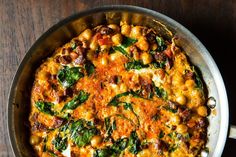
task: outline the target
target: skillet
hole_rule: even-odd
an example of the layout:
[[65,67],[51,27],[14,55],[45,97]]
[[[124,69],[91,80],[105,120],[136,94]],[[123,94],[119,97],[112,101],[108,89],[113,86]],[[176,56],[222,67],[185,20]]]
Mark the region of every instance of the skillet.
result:
[[[45,58],[51,55],[55,48],[59,47],[74,37],[78,35],[84,30],[89,27],[94,27],[98,25],[112,23],[119,24],[120,21],[126,21],[130,24],[147,26],[153,28],[162,34],[166,39],[177,38],[176,43],[186,52],[191,62],[200,68],[202,75],[207,87],[208,92],[208,96],[212,98],[210,102],[212,109],[210,109],[211,114],[208,117],[209,122],[208,133],[208,141],[206,147],[209,148],[209,152],[203,151],[201,156],[221,156],[227,137],[229,121],[228,110],[228,102],[224,82],[215,62],[208,51],[194,35],[179,23],[164,15],[154,11],[139,7],[124,5],[109,5],[80,12],[65,19],[53,26],[36,41],[26,54],[18,68],[13,80],[9,94],[8,109],[8,132],[14,154],[18,157],[32,157],[33,151],[29,143],[29,134],[28,119],[30,108],[30,95],[35,71]],[[231,134],[228,136],[236,139],[236,130],[233,125],[230,130]]]

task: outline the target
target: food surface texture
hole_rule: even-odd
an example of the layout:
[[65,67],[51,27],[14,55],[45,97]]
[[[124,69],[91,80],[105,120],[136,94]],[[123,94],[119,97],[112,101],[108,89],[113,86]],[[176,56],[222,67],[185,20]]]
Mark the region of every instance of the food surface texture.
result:
[[31,94],[31,109],[29,118],[30,124],[30,143],[34,149],[36,156],[45,157],[148,157],[187,157],[200,156],[201,152],[205,147],[207,140],[208,110],[205,104],[206,96],[204,85],[197,68],[190,63],[185,52],[175,44],[175,37],[170,41],[165,39],[154,29],[136,25],[129,25],[124,22],[119,25],[111,24],[98,26],[84,30],[80,35],[58,49],[40,65],[36,72]]

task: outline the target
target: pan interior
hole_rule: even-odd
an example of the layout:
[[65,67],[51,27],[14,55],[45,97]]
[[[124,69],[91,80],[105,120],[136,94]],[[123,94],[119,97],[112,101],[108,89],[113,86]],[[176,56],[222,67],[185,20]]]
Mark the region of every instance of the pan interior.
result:
[[155,29],[163,35],[166,39],[170,39],[174,36],[178,37],[177,44],[186,52],[189,57],[191,62],[199,67],[201,71],[208,90],[208,95],[215,97],[217,104],[214,113],[210,114],[209,118],[208,137],[207,147],[209,148],[209,156],[221,156],[226,138],[228,127],[228,104],[225,89],[222,78],[216,65],[212,58],[208,52],[198,39],[182,26],[176,22],[165,16],[156,12],[142,8],[130,6],[105,6],[76,14],[60,22],[51,28],[39,38],[27,53],[21,63],[17,71],[13,81],[9,97],[8,112],[8,128],[13,150],[16,156],[32,156],[32,149],[29,143],[29,136],[28,117],[30,109],[30,95],[34,77],[35,70],[45,58],[51,54],[55,48],[61,46],[77,35],[85,29],[89,27],[94,27],[101,24],[115,23],[118,24],[122,21],[125,21],[130,24],[147,26]]

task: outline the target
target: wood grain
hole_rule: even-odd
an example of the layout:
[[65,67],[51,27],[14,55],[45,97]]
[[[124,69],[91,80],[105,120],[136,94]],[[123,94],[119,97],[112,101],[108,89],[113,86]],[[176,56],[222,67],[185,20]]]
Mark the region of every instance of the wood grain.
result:
[[[13,156],[7,136],[7,106],[8,94],[12,78],[25,53],[41,34],[62,19],[74,13],[91,7],[100,6],[107,4],[125,4],[141,6],[158,11],[176,20],[185,26],[199,38],[208,49],[217,63],[225,81],[229,98],[230,110],[230,123],[236,124],[236,109],[234,96],[236,95],[236,82],[232,75],[235,71],[235,61],[234,61],[236,40],[236,0],[207,0],[209,1],[201,0],[144,0],[77,0],[40,0],[0,0],[0,115],[0,157]],[[223,156],[231,156],[236,153],[236,150],[232,150],[236,144],[236,140],[227,140],[227,142]]]

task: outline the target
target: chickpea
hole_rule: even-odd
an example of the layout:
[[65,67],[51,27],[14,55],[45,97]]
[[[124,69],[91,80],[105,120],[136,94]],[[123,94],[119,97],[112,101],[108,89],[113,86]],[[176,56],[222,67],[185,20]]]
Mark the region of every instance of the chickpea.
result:
[[138,14],[132,17],[132,23],[136,25],[140,24],[141,22],[142,24],[143,16],[142,18],[141,14]]
[[191,139],[189,142],[191,146],[195,146],[199,145],[200,141],[200,139],[196,138],[195,139]]
[[121,27],[121,34],[126,35],[124,36],[129,36],[131,30],[131,26],[126,24],[122,26]]
[[172,79],[172,84],[175,86],[179,86],[184,84],[184,78],[180,75],[182,74],[176,73]]
[[138,38],[142,35],[141,31],[141,27],[140,26],[136,26],[132,28],[131,31],[131,37],[134,38]]
[[149,44],[146,39],[145,37],[140,37],[137,43],[136,42],[136,46],[141,50],[146,51],[149,49]]
[[178,103],[181,105],[182,105],[186,104],[187,100],[185,96],[183,94],[179,94],[181,95],[177,96],[176,101]]
[[91,111],[87,111],[85,115],[84,114],[85,119],[90,120],[94,117],[93,113]]
[[196,99],[200,99],[201,97],[201,92],[197,89],[195,89],[191,91],[191,96]]
[[139,52],[138,51],[134,51],[133,53],[133,57],[135,60],[139,60],[140,58]]
[[174,124],[178,125],[179,124],[181,120],[179,116],[177,115],[173,115],[175,116],[171,116],[171,120]]
[[30,138],[30,144],[32,145],[36,145],[40,143],[41,142],[41,138],[40,137],[35,135],[31,135]]
[[186,80],[185,83],[186,87],[188,88],[192,88],[196,85],[195,84],[194,80],[193,80],[189,79],[191,80]]
[[110,59],[111,61],[115,61],[117,58],[121,56],[120,52],[117,52],[110,54]]
[[157,48],[157,44],[155,43],[151,45],[151,50],[156,50]]
[[87,154],[88,154],[88,150],[86,148],[82,147],[80,150],[80,155],[84,154],[82,155]]
[[130,17],[129,13],[124,12],[123,14],[122,12],[122,16],[120,24],[121,22],[121,25],[128,23],[126,22],[129,21]]
[[101,52],[105,51],[109,51],[110,47],[109,45],[101,45],[100,48]]
[[[42,147],[40,145],[36,145],[35,147],[34,145],[34,149],[38,152],[41,152],[42,151]],[[41,156],[43,157],[43,155]]]
[[204,99],[200,97],[193,97],[191,101],[192,105],[191,103],[191,107],[198,107],[204,105]]
[[87,40],[87,41],[91,39],[92,37],[93,32],[92,31],[91,29],[87,29],[85,30],[80,34],[79,39],[80,40],[82,41]]
[[152,156],[151,152],[149,151],[151,150],[145,149],[141,151],[137,156],[138,157],[148,157]]
[[183,91],[187,91],[188,89],[186,85],[183,85],[179,88]]
[[187,132],[188,128],[186,125],[182,124],[181,124],[177,126],[177,132],[183,134]]
[[115,86],[112,86],[114,93],[118,94],[120,89],[119,90],[119,86],[117,85],[113,85]]
[[144,63],[145,65],[151,63],[152,61],[152,57],[149,53],[145,52],[141,54],[141,60],[143,61],[143,65]]
[[46,71],[42,71],[38,74],[40,79],[43,80],[47,80],[49,78],[50,74]]
[[200,106],[197,108],[197,112],[200,116],[205,117],[208,115],[207,111],[207,107],[205,106]]
[[145,77],[143,74],[143,77],[147,80],[152,80],[153,76],[153,74],[151,73],[147,73],[146,75],[145,73]]
[[115,24],[109,24],[108,27],[112,29],[116,32],[119,32],[120,30],[119,26],[118,26]]
[[100,61],[102,65],[106,66],[108,63],[108,59],[107,58],[103,56]]
[[97,48],[98,47],[98,43],[94,40],[90,43],[90,46],[89,44],[90,49],[95,51]]
[[118,45],[122,43],[122,35],[120,34],[116,34],[112,36],[112,42],[116,45]]
[[137,83],[138,84],[140,80],[140,79],[139,75],[133,75],[131,80],[133,83]]
[[50,71],[52,75],[53,75],[57,74],[58,70],[58,69],[57,65],[53,64],[54,65],[49,68],[51,68]]
[[93,147],[97,147],[101,144],[102,140],[102,137],[98,135],[95,135],[91,140],[91,146]]
[[127,87],[126,84],[122,83],[120,86],[120,91],[122,92],[126,92],[127,91]]

